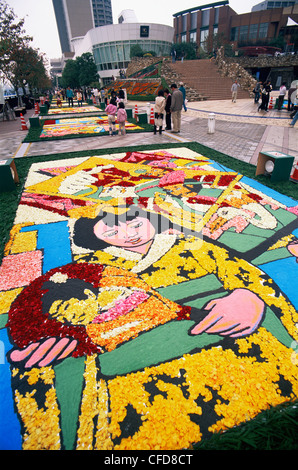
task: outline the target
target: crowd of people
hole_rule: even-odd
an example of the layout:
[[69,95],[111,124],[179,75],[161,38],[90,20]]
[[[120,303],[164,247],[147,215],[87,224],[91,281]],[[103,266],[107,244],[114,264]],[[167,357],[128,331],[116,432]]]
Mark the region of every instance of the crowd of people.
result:
[[185,112],[187,111],[186,100],[186,93],[185,88],[182,82],[180,82],[179,87],[174,83],[170,87],[171,91],[168,89],[158,91],[158,95],[155,100],[154,115],[155,122],[154,123],[154,134],[158,132],[162,135],[163,123],[165,119],[165,130],[168,130],[174,133],[179,133],[181,128],[181,113],[183,108]]
[[82,106],[84,101],[93,100],[93,98],[98,106],[102,102],[107,102],[107,99],[105,99],[105,92],[104,88],[100,89],[96,88],[74,89],[69,86],[66,89],[62,88],[58,90],[57,95],[57,105],[62,108],[62,102],[67,101],[69,107],[73,107],[76,100],[78,106]]
[[[293,127],[298,119],[298,86],[294,87],[290,87],[287,91],[286,82],[282,82],[282,83],[279,89],[279,95],[277,101],[277,108],[279,111],[283,108],[284,102],[287,95],[287,109],[290,114],[291,120],[290,126]],[[268,113],[268,108],[270,99],[270,95],[272,91],[272,87],[271,82],[268,80],[264,82],[258,81],[253,91],[255,96],[254,101],[258,106],[258,111],[262,110]],[[259,102],[261,98],[261,104]]]
[[[117,94],[112,88],[110,95],[110,100],[104,88],[99,89],[97,88],[82,90],[73,90],[69,87],[65,90],[59,90],[58,94],[57,105],[62,107],[62,99],[68,100],[68,105],[73,107],[74,99],[77,100],[78,106],[82,106],[84,100],[88,100],[93,99],[97,105],[103,102],[106,106],[105,110],[108,114],[109,126],[109,132],[111,136],[115,135],[116,116],[119,123],[119,135],[125,135],[125,121],[127,117],[124,104],[125,98],[124,90],[120,88]],[[181,126],[181,115],[182,109],[187,112],[187,102],[184,84],[180,82],[178,87],[174,82],[169,89],[160,90],[155,100],[154,111],[154,134],[162,134],[163,128],[174,133],[179,133]],[[277,107],[278,111],[282,109],[286,96],[288,100],[287,108],[290,113],[291,121],[290,126],[293,127],[298,119],[298,87],[286,89],[286,81],[280,85]],[[254,89],[254,101],[258,106],[258,111],[268,111],[272,86],[270,80],[264,82],[258,81]],[[236,102],[239,85],[236,79],[231,87],[232,97],[232,101]]]

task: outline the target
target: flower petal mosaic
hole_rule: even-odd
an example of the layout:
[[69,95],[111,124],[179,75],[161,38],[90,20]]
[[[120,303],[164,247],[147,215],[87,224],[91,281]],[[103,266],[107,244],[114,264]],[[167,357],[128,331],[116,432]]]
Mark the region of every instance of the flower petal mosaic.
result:
[[1,439],[7,441],[13,450],[166,450],[188,449],[195,443],[252,419],[270,407],[296,399],[298,395],[298,320],[297,273],[298,203],[182,145],[175,148],[117,153],[110,149],[106,155],[81,157],[33,164],[30,168],[0,269],[0,339],[4,349],[1,368]]
[[[95,134],[100,134],[109,131],[108,115],[101,115],[92,117],[65,119],[45,119],[40,136],[41,139],[45,138],[60,137],[72,135]],[[127,121],[125,124],[125,130],[139,130],[143,128]],[[119,132],[119,125],[116,118],[115,130]]]

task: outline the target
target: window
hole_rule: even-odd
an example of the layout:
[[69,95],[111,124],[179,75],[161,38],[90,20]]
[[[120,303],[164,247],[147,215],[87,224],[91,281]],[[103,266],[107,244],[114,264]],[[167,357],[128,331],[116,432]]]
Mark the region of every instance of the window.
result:
[[191,22],[190,29],[193,30],[197,28],[197,12],[193,13],[191,13]]
[[252,24],[251,26],[250,24],[249,35],[249,39],[257,39],[258,25],[259,24]]
[[107,43],[103,43],[93,46],[93,53],[98,72],[99,71],[103,70],[127,68],[128,64],[130,61],[130,54],[131,46],[135,44],[140,44],[140,45],[144,51],[154,51],[158,55],[170,55],[171,43],[163,41],[153,40],[146,40],[138,41],[132,40],[130,41],[118,41]]
[[234,27],[232,28],[231,29],[230,40],[233,41],[238,41],[239,29],[239,27]]
[[219,8],[215,8],[214,17],[214,24],[218,24],[219,20]]
[[184,15],[180,18],[182,18],[182,32],[188,31],[187,30],[187,15]]
[[266,38],[268,33],[268,23],[261,23],[259,29],[259,38]]
[[195,32],[190,32],[190,37],[189,35],[190,42],[196,43],[197,39],[197,33]]
[[246,26],[240,26],[239,37],[239,41],[245,41],[247,40],[248,32],[248,25]]
[[184,42],[186,42],[186,34],[184,33],[185,34],[181,34],[181,40],[182,44]]
[[205,30],[201,30],[200,37],[200,45],[202,48],[202,49],[206,50],[207,47],[206,40],[209,34],[209,29],[203,29]]
[[209,27],[210,15],[210,9],[206,9],[208,10],[202,10],[202,27]]

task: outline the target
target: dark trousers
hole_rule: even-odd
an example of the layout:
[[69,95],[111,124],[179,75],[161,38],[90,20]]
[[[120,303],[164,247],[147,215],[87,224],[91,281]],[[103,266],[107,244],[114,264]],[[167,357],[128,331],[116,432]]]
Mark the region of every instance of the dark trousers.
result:
[[166,119],[165,117],[166,123],[166,130],[171,130],[171,113],[169,112],[170,113],[166,113]]
[[155,119],[154,130],[154,134],[156,134],[158,128],[159,130],[159,134],[163,133],[162,132],[162,125],[160,126],[156,126],[156,120],[159,119],[163,120],[163,114],[161,114],[155,113]]
[[280,95],[278,99],[278,110],[282,110],[281,109],[283,105],[284,99],[284,95]]

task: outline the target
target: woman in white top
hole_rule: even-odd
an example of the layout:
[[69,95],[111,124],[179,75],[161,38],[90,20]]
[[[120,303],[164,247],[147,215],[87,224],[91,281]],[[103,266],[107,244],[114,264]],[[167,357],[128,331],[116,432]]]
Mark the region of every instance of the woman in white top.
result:
[[165,110],[166,100],[164,96],[164,92],[165,91],[161,90],[158,93],[158,95],[155,100],[155,104],[154,113],[155,113],[154,134],[158,133],[157,132],[157,128],[159,128],[159,134],[163,133],[162,132],[163,121],[164,115]]

